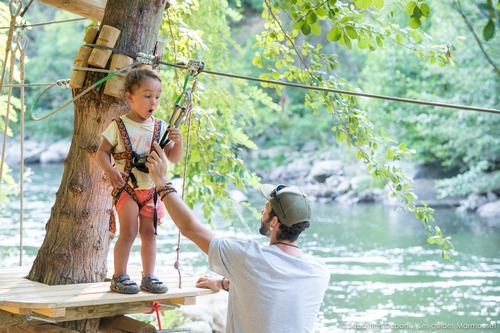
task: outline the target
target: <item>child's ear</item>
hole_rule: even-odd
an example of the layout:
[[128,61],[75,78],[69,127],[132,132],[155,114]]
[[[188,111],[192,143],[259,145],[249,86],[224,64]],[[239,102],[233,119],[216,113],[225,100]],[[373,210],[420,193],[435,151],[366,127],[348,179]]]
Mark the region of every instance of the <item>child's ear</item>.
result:
[[124,96],[126,101],[130,102],[132,98],[132,94],[129,92],[125,92]]

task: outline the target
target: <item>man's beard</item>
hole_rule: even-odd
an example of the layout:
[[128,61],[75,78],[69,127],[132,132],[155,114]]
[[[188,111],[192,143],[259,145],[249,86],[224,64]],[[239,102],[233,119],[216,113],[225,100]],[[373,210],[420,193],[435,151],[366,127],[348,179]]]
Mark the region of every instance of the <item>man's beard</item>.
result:
[[266,220],[261,219],[261,226],[259,229],[259,233],[264,236],[269,236],[269,231],[271,218],[267,218]]

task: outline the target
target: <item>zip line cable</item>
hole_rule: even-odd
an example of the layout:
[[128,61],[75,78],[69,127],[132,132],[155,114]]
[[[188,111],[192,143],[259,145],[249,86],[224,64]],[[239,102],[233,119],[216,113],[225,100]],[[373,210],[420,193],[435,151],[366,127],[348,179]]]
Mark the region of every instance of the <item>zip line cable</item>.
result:
[[[204,69],[202,72],[210,74],[245,80],[253,81],[263,83],[286,86],[304,89],[336,93],[341,94],[372,98],[408,103],[424,105],[447,108],[460,109],[470,111],[475,111],[500,114],[500,110],[498,109],[479,107],[462,105],[443,103],[397,97],[367,93],[345,90],[323,87],[314,86],[271,80],[263,79],[252,77],[227,73],[208,70]],[[160,61],[160,64],[186,69],[186,66],[182,65],[168,63]]]
[[[346,90],[308,85],[280,81],[263,79],[247,76],[209,70],[205,69],[199,71],[209,74],[251,81],[297,88],[311,90],[327,92],[363,97],[394,101],[399,102],[423,105],[446,108],[458,109],[462,110],[483,112],[496,114],[500,114],[500,110],[498,109],[472,106],[435,102],[397,97]],[[155,59],[155,55],[136,54],[131,52],[125,51],[102,45],[96,44],[85,44],[86,46],[103,48],[135,58],[140,57],[149,57],[149,59]],[[172,63],[156,60],[157,63],[171,67],[174,67],[184,69],[188,69],[185,63]]]

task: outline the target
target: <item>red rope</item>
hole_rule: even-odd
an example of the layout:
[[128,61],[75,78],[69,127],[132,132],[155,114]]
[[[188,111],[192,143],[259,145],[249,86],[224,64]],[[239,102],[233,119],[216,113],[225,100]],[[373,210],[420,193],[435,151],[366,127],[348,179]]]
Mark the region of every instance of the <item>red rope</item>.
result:
[[158,302],[153,302],[152,306],[152,310],[149,312],[144,313],[147,314],[153,314],[155,311],[156,313],[158,325],[158,329],[160,330],[162,329],[161,324],[161,320],[159,310],[161,308],[161,304],[157,303]]

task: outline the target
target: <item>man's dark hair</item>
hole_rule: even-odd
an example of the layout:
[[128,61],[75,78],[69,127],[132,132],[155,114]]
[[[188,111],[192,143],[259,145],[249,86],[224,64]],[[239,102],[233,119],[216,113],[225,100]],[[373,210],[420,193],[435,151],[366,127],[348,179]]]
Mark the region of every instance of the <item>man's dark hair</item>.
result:
[[304,221],[296,224],[290,227],[287,226],[282,223],[279,219],[279,218],[275,212],[271,208],[270,214],[270,218],[274,217],[275,216],[278,218],[280,231],[281,231],[277,236],[277,240],[283,240],[296,241],[301,233],[310,226],[310,222],[308,221]]

